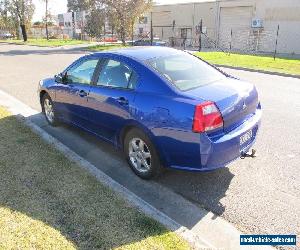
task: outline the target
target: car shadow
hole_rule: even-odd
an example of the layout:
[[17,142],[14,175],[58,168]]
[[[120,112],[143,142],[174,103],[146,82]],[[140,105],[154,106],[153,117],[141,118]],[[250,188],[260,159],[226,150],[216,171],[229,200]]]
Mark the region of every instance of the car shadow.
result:
[[[73,126],[68,125],[64,125],[54,128],[47,124],[42,114],[39,114],[30,118],[33,122],[81,156],[115,180],[157,208],[165,211],[169,209],[164,207],[160,203],[161,200],[170,199],[168,190],[188,200],[194,205],[207,211],[210,211],[217,215],[222,215],[225,210],[225,208],[220,201],[226,194],[226,192],[234,176],[231,172],[229,168],[223,168],[209,172],[190,172],[168,169],[158,178],[152,181],[144,181],[137,177],[130,169],[121,151],[116,149],[112,144],[105,142],[93,135]],[[188,228],[193,228],[205,214],[205,212],[201,214],[186,215],[187,219],[180,222]]]
[[163,185],[171,189],[175,192],[179,194],[201,207],[207,210],[212,212],[217,215],[221,215],[225,212],[225,208],[220,201],[222,198],[226,196],[226,192],[234,176],[230,171],[231,170],[227,167],[219,169],[209,172],[190,172],[175,170],[169,170],[160,178],[159,182]]

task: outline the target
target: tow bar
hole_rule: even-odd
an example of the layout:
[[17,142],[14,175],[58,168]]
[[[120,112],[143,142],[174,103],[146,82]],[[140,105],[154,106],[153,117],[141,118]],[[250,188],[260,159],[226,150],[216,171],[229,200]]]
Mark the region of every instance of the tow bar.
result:
[[245,159],[247,157],[255,158],[256,157],[255,154],[256,154],[256,150],[255,149],[251,149],[251,153],[246,152],[242,152],[242,153],[240,157],[241,159]]

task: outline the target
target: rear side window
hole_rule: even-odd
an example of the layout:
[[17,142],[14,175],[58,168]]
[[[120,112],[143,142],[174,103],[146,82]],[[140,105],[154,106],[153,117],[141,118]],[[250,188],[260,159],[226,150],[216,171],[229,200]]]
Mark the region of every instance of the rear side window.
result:
[[119,88],[130,89],[134,89],[136,85],[137,79],[137,74],[126,64],[125,63],[110,59],[105,62],[99,75],[99,77],[97,83],[98,86],[103,86]]
[[181,54],[164,57],[154,58],[156,59],[151,59],[148,63],[163,76],[170,82],[174,84],[177,88],[183,91],[202,86],[219,80],[225,78],[225,76],[217,70],[212,67],[199,59],[187,53]]
[[132,71],[132,72],[129,82],[128,88],[131,89],[135,89],[138,81],[138,75],[134,72],[136,71]]

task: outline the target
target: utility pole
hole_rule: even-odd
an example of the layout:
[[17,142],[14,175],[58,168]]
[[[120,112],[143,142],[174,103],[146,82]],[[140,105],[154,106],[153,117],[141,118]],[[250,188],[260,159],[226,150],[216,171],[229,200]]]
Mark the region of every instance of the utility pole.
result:
[[134,18],[132,21],[132,30],[131,35],[132,45],[133,47],[134,39]]
[[76,29],[75,24],[75,13],[76,12],[72,11],[72,25],[73,35],[73,39],[75,39],[75,33],[76,35],[75,27]]
[[104,47],[106,44],[106,11],[105,14],[104,25],[103,29],[104,35],[103,41],[104,43]]
[[173,20],[172,25],[172,35],[171,46],[174,47],[175,47],[175,42],[176,44],[175,37],[175,28],[176,22],[177,21]]
[[202,31],[202,19],[200,20],[199,29],[199,53],[201,50],[202,46],[201,41],[202,43],[201,39]]
[[151,35],[150,33],[151,39],[151,47],[153,44],[153,14],[151,11],[151,31],[150,29]]
[[277,49],[278,43],[279,29],[280,27],[278,23],[276,38],[275,47],[274,56],[273,54],[274,61],[276,59]]
[[232,45],[232,43],[233,31],[231,27],[230,38],[230,48],[229,55],[231,55]]
[[45,0],[46,7],[45,14],[45,21],[46,35],[47,40],[49,40],[48,24],[48,0]]

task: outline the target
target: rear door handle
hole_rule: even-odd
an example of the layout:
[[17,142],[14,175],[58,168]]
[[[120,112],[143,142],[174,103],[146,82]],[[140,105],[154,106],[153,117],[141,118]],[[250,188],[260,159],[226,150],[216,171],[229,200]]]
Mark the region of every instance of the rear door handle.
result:
[[88,95],[84,90],[80,90],[79,92],[79,96],[82,97],[86,97]]
[[121,105],[128,105],[128,103],[129,103],[127,99],[123,97],[120,97],[115,100]]

